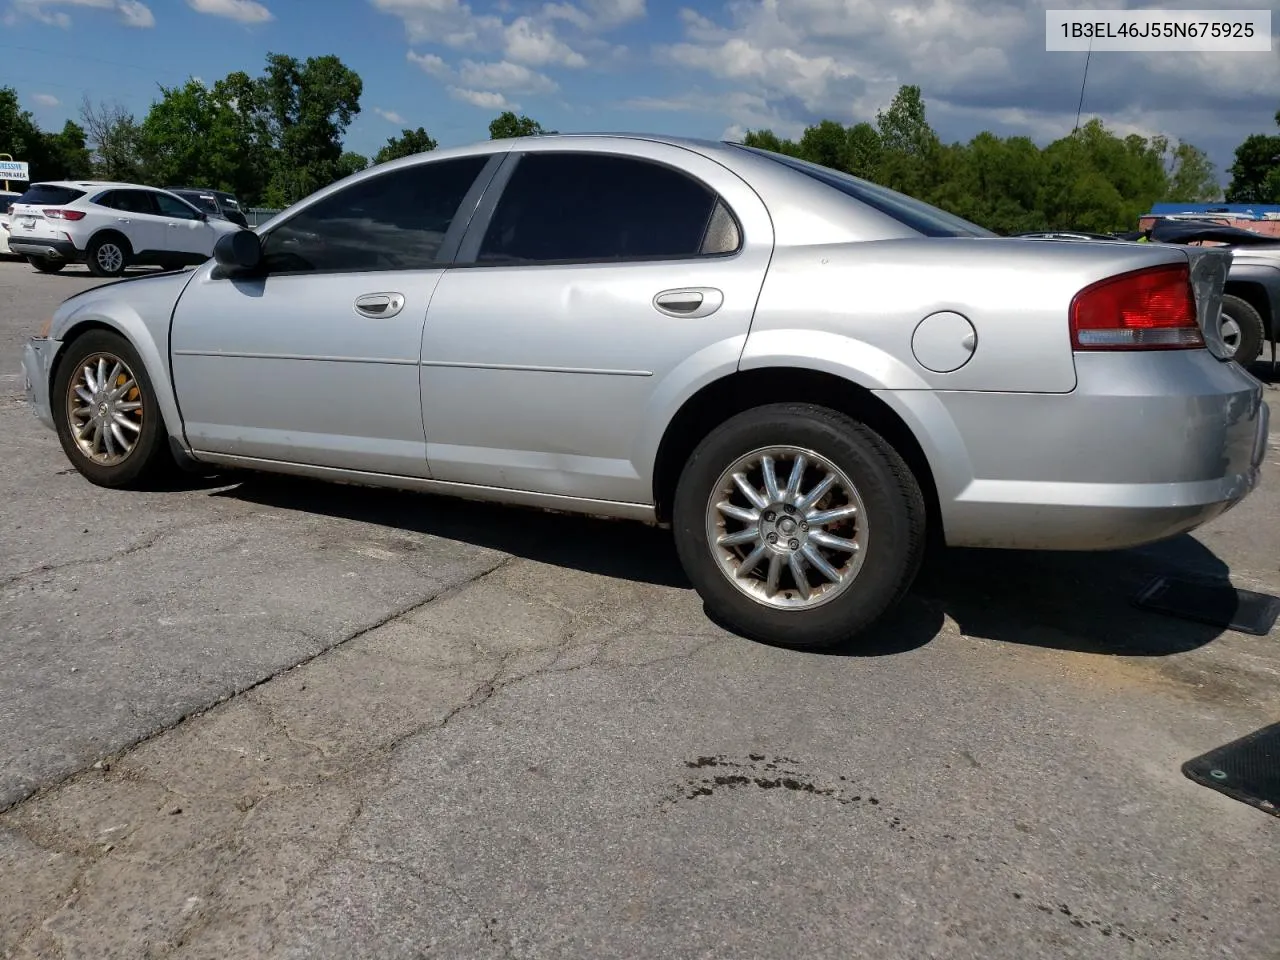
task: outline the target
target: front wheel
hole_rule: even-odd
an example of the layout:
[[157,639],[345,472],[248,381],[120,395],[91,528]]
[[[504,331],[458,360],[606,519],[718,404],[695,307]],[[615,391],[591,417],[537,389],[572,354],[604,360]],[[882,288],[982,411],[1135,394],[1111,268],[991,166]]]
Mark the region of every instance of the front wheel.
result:
[[95,329],[74,340],[59,363],[52,386],[51,403],[59,440],[72,465],[92,483],[109,488],[142,488],[167,471],[172,461],[155,393],[140,357],[131,344],[119,335]]
[[783,403],[748,410],[726,421],[701,443],[684,467],[673,503],[673,529],[681,562],[712,616],[744,636],[793,648],[822,649],[844,644],[872,624],[905,595],[919,568],[925,545],[925,505],[918,482],[899,454],[878,434],[849,416],[813,404]]

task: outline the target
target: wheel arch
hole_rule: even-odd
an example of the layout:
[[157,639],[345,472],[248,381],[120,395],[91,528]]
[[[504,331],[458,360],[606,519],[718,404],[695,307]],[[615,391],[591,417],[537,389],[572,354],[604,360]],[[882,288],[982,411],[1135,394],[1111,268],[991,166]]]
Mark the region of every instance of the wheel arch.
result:
[[156,395],[166,434],[186,448],[180,415],[168,373],[161,351],[140,319],[134,324],[122,323],[115,318],[95,314],[73,320],[65,331],[59,331],[59,346],[49,365],[48,382],[52,407],[53,385],[61,365],[69,354],[69,347],[86,334],[95,331],[103,331],[117,335],[126,340],[139,354]]
[[736,372],[707,384],[687,399],[669,422],[655,456],[653,474],[653,497],[658,521],[664,523],[670,522],[675,489],[685,462],[700,442],[721,423],[740,412],[768,403],[790,401],[815,403],[842,412],[866,424],[889,442],[908,464],[919,483],[926,502],[927,528],[933,538],[943,536],[942,514],[934,469],[915,433],[899,413],[873,391],[846,378],[825,371],[793,366],[767,366]]
[[127,235],[114,227],[106,226],[98,229],[91,234],[85,246],[86,253],[93,244],[101,239],[110,238],[115,239],[123,243],[126,255],[130,255],[135,252]]
[[1254,308],[1262,319],[1264,338],[1269,340],[1275,331],[1275,319],[1272,309],[1272,293],[1260,280],[1249,279],[1228,279],[1224,289],[1224,294],[1236,296]]

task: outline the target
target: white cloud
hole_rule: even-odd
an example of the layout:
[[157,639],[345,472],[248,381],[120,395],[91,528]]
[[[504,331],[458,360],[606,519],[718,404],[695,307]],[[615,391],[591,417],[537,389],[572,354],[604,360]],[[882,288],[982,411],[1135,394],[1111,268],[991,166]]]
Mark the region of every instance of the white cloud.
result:
[[586,66],[586,59],[557,36],[552,26],[539,23],[526,15],[517,19],[504,28],[504,49],[507,57],[511,60],[535,66],[556,65],[575,68]]
[[447,89],[451,96],[477,107],[493,110],[519,110],[519,104],[509,101],[502,93],[494,91],[483,91],[460,88],[451,85]]
[[425,72],[439,79],[447,79],[453,76],[453,71],[441,57],[433,54],[418,54],[411,50],[406,54],[409,61],[416,64]]
[[532,94],[545,94],[555,92],[559,87],[552,79],[525,66],[507,61],[483,63],[464,59],[459,66],[458,73],[461,84],[470,88],[481,88]]
[[529,67],[586,67],[589,57],[610,60],[615,50],[601,35],[647,15],[645,0],[580,0],[572,3],[562,0],[516,5],[498,0],[482,14],[464,0],[368,0],[375,8],[402,19],[410,43],[430,43],[462,51],[480,53]]
[[383,109],[378,107],[374,107],[374,112],[379,116],[393,124],[402,125],[406,122],[402,116],[396,112]]
[[113,11],[124,25],[139,28],[150,28],[156,24],[151,9],[139,0],[13,0],[8,21],[25,17],[50,25],[66,28],[72,24],[71,15],[61,8],[68,7]]
[[[1045,52],[1045,8],[1071,5],[1051,0],[728,0],[721,11],[684,9],[679,14],[683,37],[654,49],[656,60],[723,86],[726,100],[715,113],[732,125],[758,129],[768,117],[775,132],[791,135],[825,116],[846,123],[872,119],[903,83],[920,85],[932,121],[946,137],[966,138],[987,127],[1003,133],[1023,132],[1043,140],[1068,134],[1074,124],[1085,55]],[[1114,130],[1161,130],[1209,148],[1231,149],[1249,132],[1274,129],[1275,91],[1280,88],[1280,58],[1271,53],[1215,54],[1103,54],[1092,57],[1085,99],[1085,114],[1096,113]],[[1197,0],[1161,0],[1161,8],[1195,9],[1213,5]],[[1111,0],[1110,8],[1150,7],[1146,0]],[[700,111],[710,105],[696,97],[675,98]]]
[[32,101],[38,105],[44,107],[57,107],[60,103],[59,99],[54,95],[43,93],[37,93],[32,96]]
[[274,16],[268,8],[255,0],[187,0],[189,6],[199,13],[217,16],[248,24],[264,23],[274,20]]

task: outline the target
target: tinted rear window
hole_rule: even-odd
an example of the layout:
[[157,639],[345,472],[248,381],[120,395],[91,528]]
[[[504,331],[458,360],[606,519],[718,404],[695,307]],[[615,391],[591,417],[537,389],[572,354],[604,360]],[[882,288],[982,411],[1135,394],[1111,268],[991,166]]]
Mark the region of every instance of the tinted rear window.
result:
[[60,205],[70,203],[84,196],[86,191],[71,188],[44,184],[35,184],[13,202],[18,203],[36,205]]
[[927,237],[994,237],[999,235],[982,227],[928,204],[887,188],[827,167],[757,148],[738,145],[742,149],[764,156],[814,179],[888,216],[912,230]]

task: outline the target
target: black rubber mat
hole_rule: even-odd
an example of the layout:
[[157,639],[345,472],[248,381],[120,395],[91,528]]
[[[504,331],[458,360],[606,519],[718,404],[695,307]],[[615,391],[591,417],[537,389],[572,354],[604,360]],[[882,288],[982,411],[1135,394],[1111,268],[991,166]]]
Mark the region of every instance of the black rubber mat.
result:
[[1146,585],[1134,598],[1134,604],[1138,607],[1181,618],[1259,636],[1267,636],[1280,616],[1280,597],[1235,588],[1227,582],[1207,582],[1159,576]]
[[1184,764],[1181,771],[1192,780],[1280,818],[1280,722],[1210,751]]

